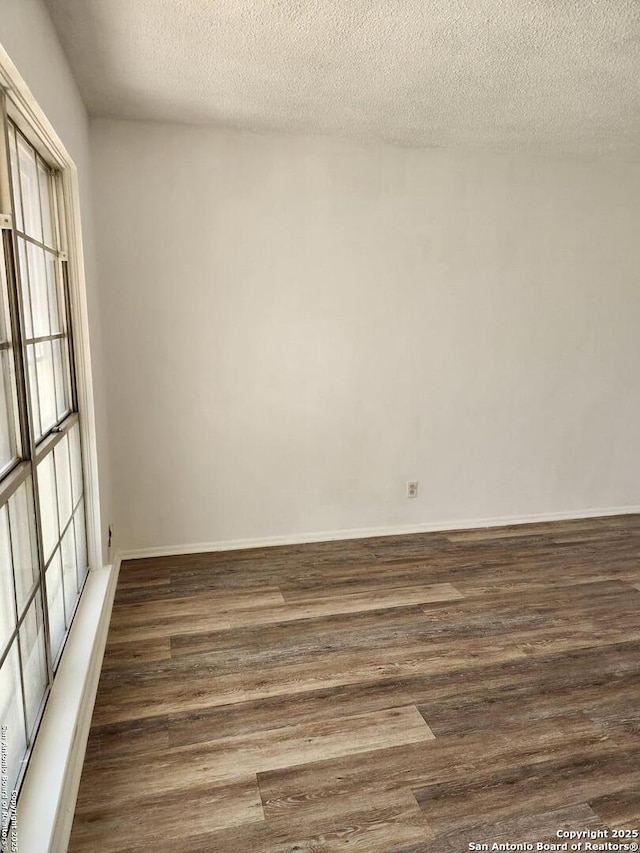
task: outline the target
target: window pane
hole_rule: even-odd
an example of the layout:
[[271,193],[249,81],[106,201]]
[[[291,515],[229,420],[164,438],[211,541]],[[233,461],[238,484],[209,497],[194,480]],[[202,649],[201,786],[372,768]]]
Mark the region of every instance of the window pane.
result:
[[9,653],[0,670],[0,723],[7,728],[4,745],[7,751],[7,772],[8,780],[7,787],[9,794],[15,787],[16,782],[26,750],[22,697],[20,681],[17,644],[14,642]]
[[49,246],[54,246],[54,238],[52,222],[51,209],[50,174],[42,161],[38,157],[38,173],[43,229],[43,242]]
[[11,321],[9,309],[6,270],[1,246],[0,249],[0,471],[4,468],[18,456],[19,448],[19,427],[17,415],[17,390],[12,339]]
[[51,644],[51,660],[55,660],[61,647],[65,634],[65,620],[62,577],[62,569],[60,551],[58,548],[46,572],[46,586]]
[[76,512],[74,519],[76,546],[78,574],[78,589],[82,588],[83,583],[88,571],[88,562],[86,538],[86,527],[84,505],[83,500]]
[[31,734],[47,687],[47,669],[45,651],[44,632],[40,591],[38,591],[21,626],[20,633],[20,646],[22,661],[25,699],[27,715],[27,726],[29,735]]
[[29,273],[27,261],[27,245],[25,240],[18,238],[18,260],[23,310],[25,325],[25,334],[27,339],[33,338],[33,329],[30,292],[29,283]]
[[22,484],[9,501],[9,515],[15,582],[19,615],[23,612],[24,605],[38,577],[38,560],[35,533],[35,523],[31,477]]
[[42,526],[42,534],[45,563],[49,558],[57,543],[59,536],[57,500],[54,470],[54,461],[53,454],[49,453],[40,463],[37,470],[41,522]]
[[58,420],[55,387],[55,378],[52,341],[35,344],[35,358],[37,373],[38,394],[39,400],[41,435],[45,435]]
[[47,271],[45,257],[45,251],[40,247],[27,242],[27,257],[33,330],[33,337],[42,337],[47,336],[51,333],[49,312]]
[[64,584],[66,623],[68,629],[70,625],[78,595],[78,578],[76,564],[77,557],[73,523],[68,529],[61,542],[62,564]]
[[17,438],[18,432],[14,366],[13,361],[13,353],[11,349],[1,349],[0,354],[0,470],[6,468],[11,462],[17,458]]
[[51,334],[57,334],[64,331],[61,321],[60,303],[56,275],[56,259],[50,253],[46,252],[45,254],[49,309]]
[[9,137],[12,183],[14,207],[16,219],[16,228],[20,231],[24,231],[22,212],[18,158],[16,143],[16,132],[14,126],[10,124],[9,129]]
[[68,439],[66,434],[56,446],[54,450],[58,503],[59,525],[61,533],[69,521],[72,514],[71,475],[70,468]]
[[29,345],[26,347],[27,357],[27,365],[29,381],[29,390],[32,413],[31,411],[33,421],[32,426],[33,433],[36,439],[42,435],[40,413],[38,390],[36,360],[35,345]]
[[69,374],[68,343],[67,338],[52,341],[52,345],[55,385],[57,412],[57,421],[61,420],[66,413],[71,410],[69,385],[70,381]]
[[76,423],[69,432],[69,441],[72,481],[73,506],[75,506],[78,502],[83,493],[83,486],[82,463],[80,447],[80,432],[78,423]]
[[0,510],[0,647],[0,654],[5,650],[9,638],[16,627],[11,548],[7,510],[5,505]]
[[19,167],[21,182],[24,225],[25,233],[37,240],[42,241],[42,228],[39,189],[37,164],[34,150],[18,132],[17,140]]

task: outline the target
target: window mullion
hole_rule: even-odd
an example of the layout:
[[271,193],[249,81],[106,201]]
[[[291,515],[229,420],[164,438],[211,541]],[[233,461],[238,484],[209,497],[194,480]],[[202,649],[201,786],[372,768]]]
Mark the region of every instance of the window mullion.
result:
[[62,328],[66,335],[66,348],[69,365],[70,390],[70,402],[71,410],[75,412],[79,411],[77,385],[74,336],[74,327],[69,280],[68,258],[67,249],[66,221],[62,179],[59,174],[54,177],[53,184],[53,206],[56,214],[54,218],[55,222],[54,231],[58,256],[55,266],[58,289],[58,293],[62,296],[61,313]]
[[[20,679],[20,683],[22,702],[25,739],[28,748],[30,740],[25,686],[24,683],[24,670],[20,632],[20,615],[18,607],[17,594],[15,575],[15,563],[12,559],[13,591],[13,598],[16,630],[15,641],[18,655]],[[10,520],[8,517],[7,526],[9,538],[9,544],[12,555],[14,554],[13,540]],[[7,503],[7,517],[9,513]]]
[[74,331],[70,293],[69,284],[68,261],[62,260],[59,262],[62,276],[62,292],[64,301],[66,317],[66,338],[67,356],[69,360],[70,367],[69,374],[71,385],[70,392],[71,400],[70,400],[72,411],[78,412],[78,401],[77,382],[75,364],[75,354]]

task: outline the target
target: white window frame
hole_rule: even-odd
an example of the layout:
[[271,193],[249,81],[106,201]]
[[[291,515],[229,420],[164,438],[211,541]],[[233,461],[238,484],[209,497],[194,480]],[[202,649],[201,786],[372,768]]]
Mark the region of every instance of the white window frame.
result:
[[[74,342],[78,404],[83,455],[83,470],[86,488],[87,547],[90,570],[102,564],[102,544],[95,413],[91,364],[83,246],[80,217],[80,201],[77,169],[72,159],[6,53],[0,46],[0,88],[5,93],[8,114],[19,129],[27,130],[31,141],[42,149],[40,153],[60,172],[64,196],[67,206],[66,215],[69,280],[69,296]],[[3,150],[0,154],[0,214],[10,214],[9,177],[7,171],[9,167]]]

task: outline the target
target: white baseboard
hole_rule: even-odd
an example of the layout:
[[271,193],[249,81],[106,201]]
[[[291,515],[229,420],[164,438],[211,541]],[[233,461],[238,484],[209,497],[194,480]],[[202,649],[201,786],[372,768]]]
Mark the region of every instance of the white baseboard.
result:
[[640,514],[640,505],[563,511],[522,516],[510,516],[429,522],[420,524],[358,529],[350,529],[233,540],[221,540],[202,543],[173,545],[118,551],[118,561],[145,558],[280,546],[409,534],[434,532],[455,531],[555,521],[586,519],[619,515]]
[[18,849],[35,853],[66,853],[70,836],[92,715],[102,663],[120,565],[116,559],[114,565],[92,570],[87,579],[52,688],[18,802]]

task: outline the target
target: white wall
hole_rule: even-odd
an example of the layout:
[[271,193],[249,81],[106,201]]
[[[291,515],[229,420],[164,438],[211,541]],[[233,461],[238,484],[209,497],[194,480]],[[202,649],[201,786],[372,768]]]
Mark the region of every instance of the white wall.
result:
[[107,528],[110,515],[111,499],[103,352],[93,226],[88,116],[54,29],[48,12],[40,0],[0,0],[0,42],[16,66],[77,166],[81,199],[81,211],[91,346],[91,361],[95,402],[103,534]]
[[[387,147],[318,138],[258,135],[165,125],[101,120],[92,125],[99,265],[104,297],[117,535],[122,548],[155,547],[329,531],[570,513],[640,504],[640,456],[638,452],[640,332],[640,167],[606,162],[578,162]],[[406,480],[420,479],[420,498],[406,499]]]

